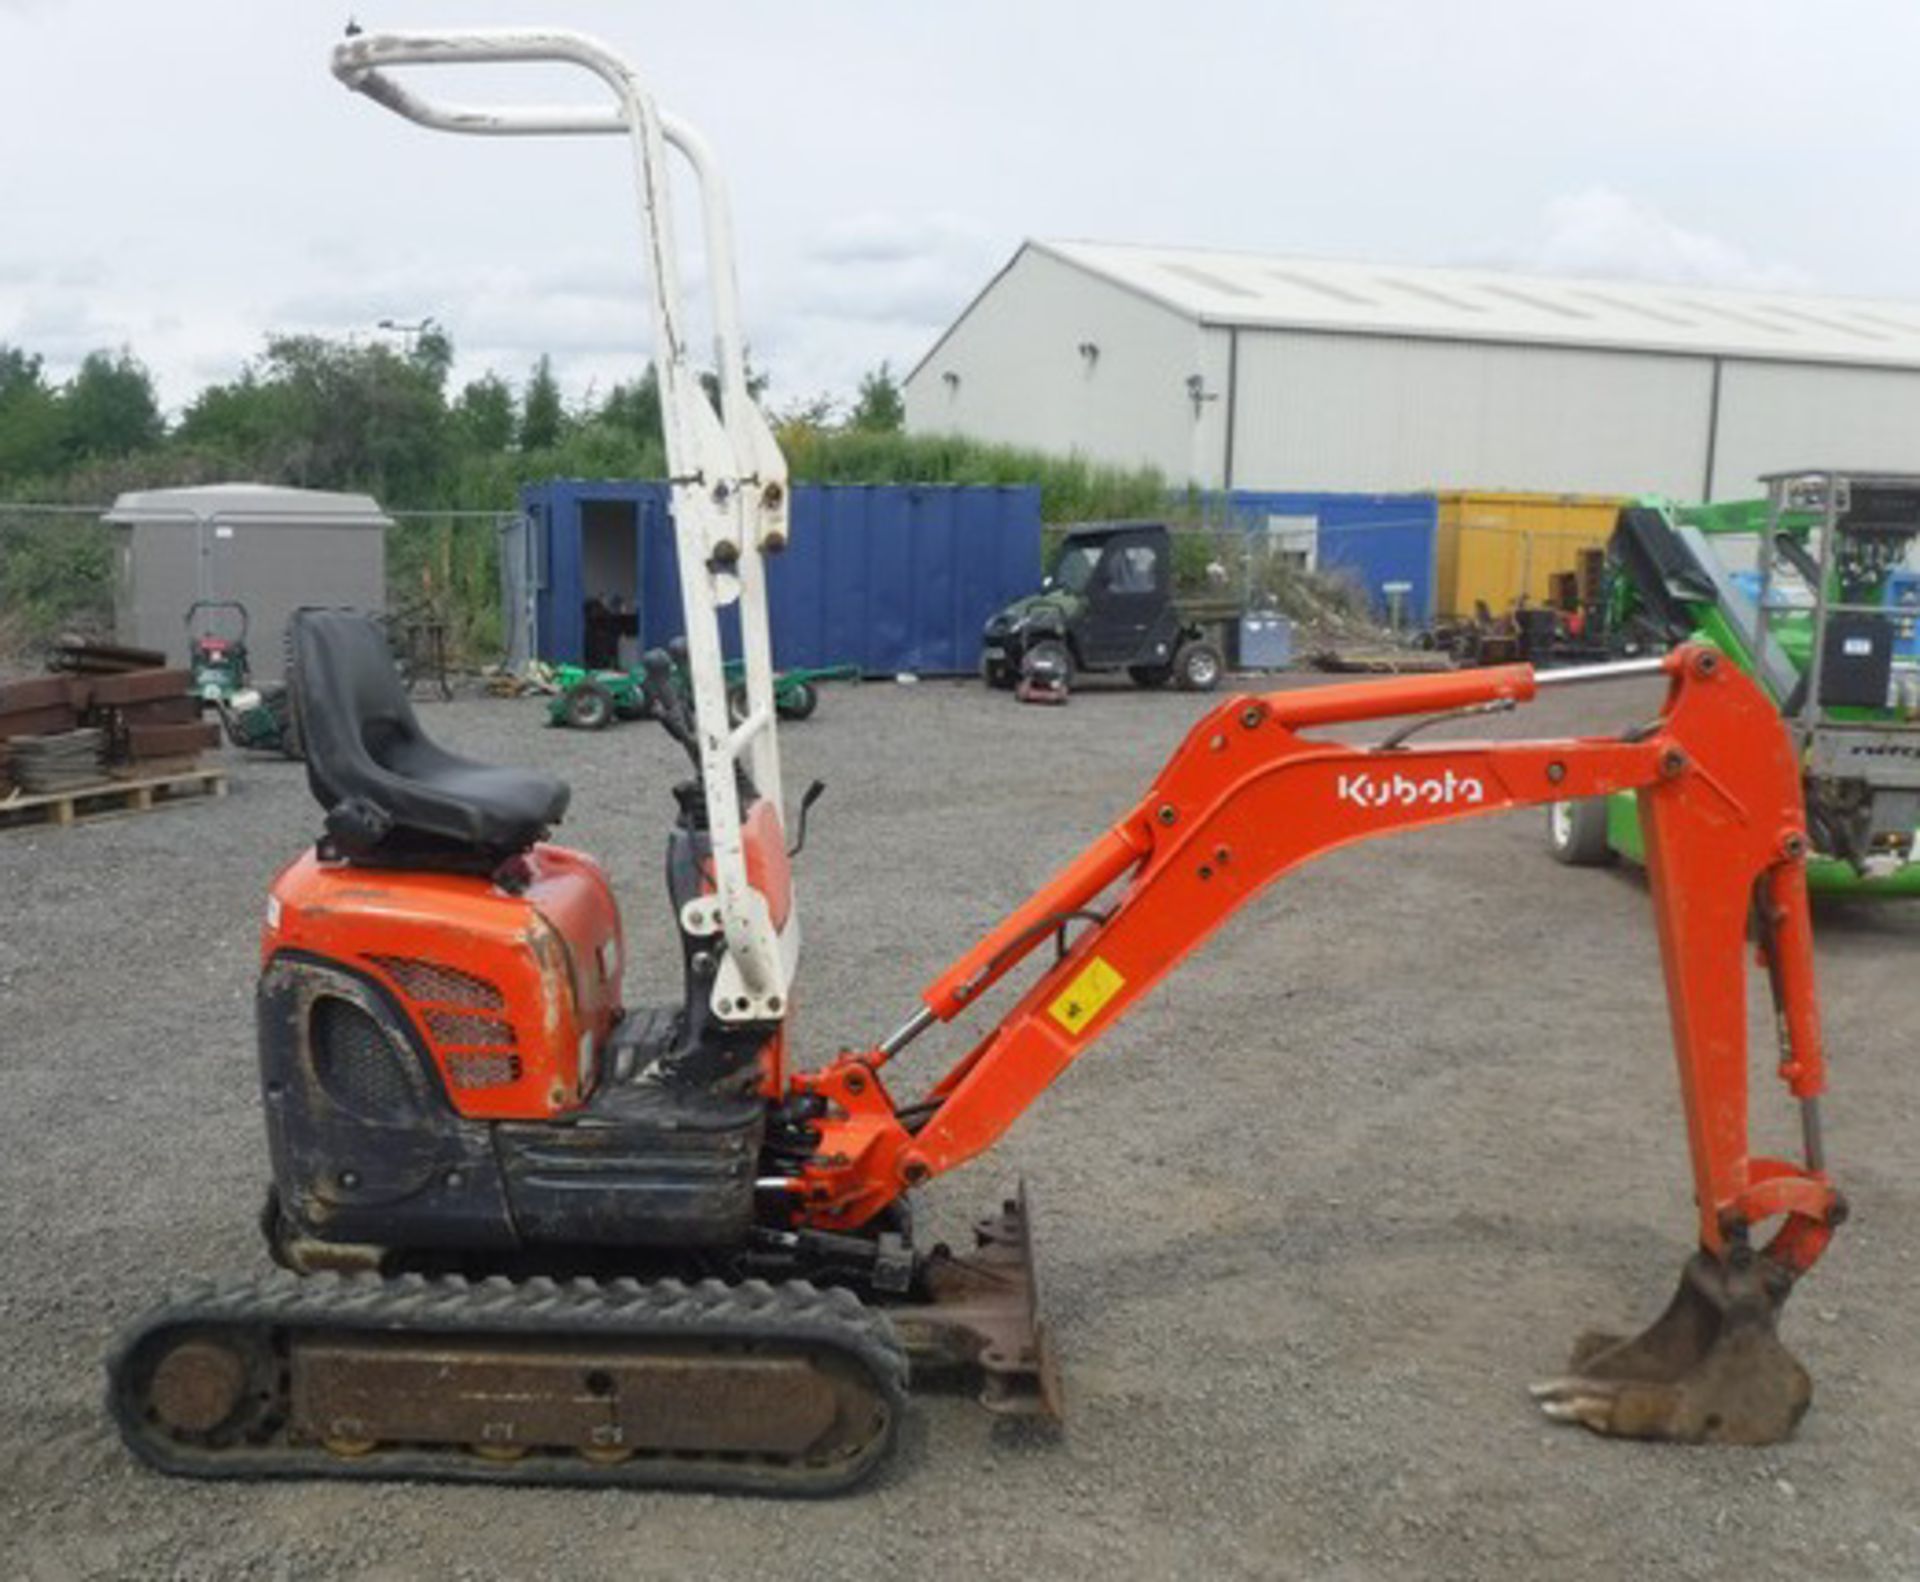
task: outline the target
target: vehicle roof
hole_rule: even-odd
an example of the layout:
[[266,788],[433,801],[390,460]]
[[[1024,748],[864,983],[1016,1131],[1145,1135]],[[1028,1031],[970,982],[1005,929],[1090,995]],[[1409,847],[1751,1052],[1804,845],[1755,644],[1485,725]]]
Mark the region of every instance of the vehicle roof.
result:
[[1069,524],[1064,528],[1067,539],[1105,537],[1124,532],[1151,531],[1167,532],[1171,530],[1167,522],[1156,520],[1125,520],[1116,522]]

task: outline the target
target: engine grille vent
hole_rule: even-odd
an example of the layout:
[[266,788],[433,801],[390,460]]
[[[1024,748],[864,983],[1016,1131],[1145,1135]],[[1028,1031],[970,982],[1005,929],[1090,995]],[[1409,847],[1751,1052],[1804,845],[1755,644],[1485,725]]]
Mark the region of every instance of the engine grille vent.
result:
[[482,1089],[510,1085],[520,1080],[522,1069],[519,1055],[503,1051],[468,1050],[455,1049],[446,1052],[446,1064],[449,1077],[455,1087],[465,1090]]
[[416,1110],[418,1094],[403,1053],[395,1047],[375,1020],[363,1007],[335,995],[322,995],[312,1007],[311,1042],[316,1075],[322,1088],[334,1101],[366,1118],[405,1117]]
[[497,1013],[506,1010],[505,996],[495,985],[475,975],[438,963],[410,957],[376,956],[369,959],[397,985],[425,1031],[448,1082],[457,1089],[470,1090],[509,1086],[521,1080],[523,1069],[512,1024]]
[[515,1041],[512,1025],[502,1020],[473,1014],[430,1009],[423,1013],[430,1036],[436,1044],[492,1048],[513,1048]]
[[370,957],[375,965],[392,979],[408,999],[421,1002],[493,1010],[505,1009],[505,998],[497,987],[481,978],[441,964],[413,958],[389,956]]

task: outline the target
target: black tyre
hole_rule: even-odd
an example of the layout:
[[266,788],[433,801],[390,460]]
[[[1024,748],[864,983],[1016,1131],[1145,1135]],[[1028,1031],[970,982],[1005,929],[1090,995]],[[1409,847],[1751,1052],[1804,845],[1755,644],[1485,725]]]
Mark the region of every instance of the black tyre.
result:
[[1003,661],[999,661],[983,654],[980,663],[980,674],[983,681],[990,689],[1006,690],[1014,686],[1018,678],[1016,668]]
[[1070,651],[1065,643],[1055,639],[1046,639],[1029,646],[1023,661],[1023,669],[1037,662],[1041,668],[1053,668],[1066,684],[1072,684],[1075,669]]
[[1127,674],[1136,687],[1149,690],[1165,687],[1172,679],[1174,673],[1172,665],[1135,665],[1127,667]]
[[1557,861],[1569,866],[1596,867],[1612,863],[1615,855],[1608,839],[1608,809],[1605,797],[1553,802],[1548,809],[1548,838],[1550,852]]
[[782,718],[795,721],[806,720],[816,711],[819,699],[818,689],[813,683],[806,681],[797,681],[788,685],[776,688],[776,712]]
[[592,681],[585,681],[573,688],[566,696],[564,710],[565,721],[573,727],[590,730],[604,729],[613,720],[616,711],[612,696],[605,688]]
[[1207,692],[1216,688],[1225,670],[1224,662],[1218,649],[1212,644],[1203,640],[1192,640],[1182,645],[1174,656],[1173,677],[1182,691]]

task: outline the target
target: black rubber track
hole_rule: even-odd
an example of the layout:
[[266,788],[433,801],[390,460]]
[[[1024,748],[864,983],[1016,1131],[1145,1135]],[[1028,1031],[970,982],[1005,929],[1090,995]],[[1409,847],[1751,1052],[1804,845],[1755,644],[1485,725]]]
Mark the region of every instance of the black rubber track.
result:
[[[906,1399],[908,1361],[890,1321],[849,1292],[799,1282],[553,1281],[276,1273],[251,1279],[203,1282],[182,1288],[121,1333],[108,1359],[108,1409],[124,1441],[144,1461],[171,1475],[213,1478],[403,1479],[700,1490],[801,1498],[845,1493],[874,1472],[891,1452]],[[600,1464],[571,1453],[533,1450],[517,1461],[491,1461],[460,1447],[393,1446],[348,1459],[285,1438],[285,1399],[265,1409],[253,1429],[217,1444],[174,1435],[153,1420],[140,1397],[153,1359],[171,1332],[225,1331],[261,1344],[288,1332],[544,1337],[557,1341],[709,1341],[835,1354],[869,1378],[881,1421],[870,1440],[826,1463],[726,1454],[638,1454],[618,1464]]]

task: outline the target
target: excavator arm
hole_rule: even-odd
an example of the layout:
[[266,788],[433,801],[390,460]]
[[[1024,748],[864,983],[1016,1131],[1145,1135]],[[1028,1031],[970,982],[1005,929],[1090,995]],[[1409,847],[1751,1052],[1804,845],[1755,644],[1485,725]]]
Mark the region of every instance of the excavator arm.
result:
[[[794,1082],[819,1107],[817,1150],[790,1185],[798,1221],[824,1230],[861,1226],[905,1191],[983,1152],[1069,1064],[1268,883],[1314,857],[1356,841],[1551,801],[1637,791],[1646,834],[1649,889],[1662,956],[1699,1216],[1699,1252],[1668,1315],[1637,1341],[1583,1341],[1573,1377],[1547,1386],[1546,1409],[1604,1431],[1655,1437],[1753,1439],[1781,1438],[1804,1409],[1811,1387],[1773,1335],[1773,1319],[1792,1282],[1816,1260],[1845,1209],[1824,1171],[1817,1102],[1825,1084],[1803,867],[1807,846],[1797,764],[1775,708],[1754,684],[1712,650],[1690,646],[1659,660],[1538,675],[1524,665],[1227,699],[1196,725],[1139,805],[923,990],[921,1010],[893,1037]],[[1408,741],[1418,723],[1368,747],[1305,735],[1314,726],[1513,708],[1546,687],[1658,670],[1670,681],[1659,715],[1623,736],[1526,741]],[[896,1107],[881,1076],[886,1063],[929,1025],[958,1017],[1024,958],[1058,940],[1057,957],[921,1101]],[[1749,1152],[1746,952],[1754,944],[1771,978],[1781,1049],[1778,1071],[1801,1110],[1804,1155],[1798,1162]],[[1758,1346],[1765,1361],[1740,1364],[1737,1391],[1714,1382]]]

